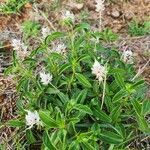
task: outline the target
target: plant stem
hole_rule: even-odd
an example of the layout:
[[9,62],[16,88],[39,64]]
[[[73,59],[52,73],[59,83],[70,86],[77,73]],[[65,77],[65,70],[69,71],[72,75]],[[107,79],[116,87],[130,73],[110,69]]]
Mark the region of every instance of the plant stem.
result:
[[102,29],[102,12],[100,10],[99,15],[99,28],[101,32]]
[[[104,102],[105,96],[106,85],[107,73],[106,73],[104,78],[103,89],[102,101],[101,106],[101,110],[102,110]],[[107,64],[106,67],[107,69]]]

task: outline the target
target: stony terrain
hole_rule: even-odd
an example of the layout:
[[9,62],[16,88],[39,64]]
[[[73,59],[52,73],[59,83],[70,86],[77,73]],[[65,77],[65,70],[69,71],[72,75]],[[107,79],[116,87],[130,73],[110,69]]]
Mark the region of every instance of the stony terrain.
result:
[[[12,51],[11,47],[10,40],[15,37],[23,37],[20,29],[21,24],[26,20],[37,20],[43,25],[48,25],[52,30],[59,29],[58,21],[61,13],[64,9],[68,9],[72,11],[78,19],[76,20],[80,21],[83,20],[89,22],[92,26],[94,30],[99,30],[99,14],[95,10],[95,4],[94,0],[82,0],[79,2],[68,0],[63,1],[59,4],[54,4],[53,0],[45,0],[39,1],[37,0],[36,3],[28,3],[24,6],[19,14],[6,15],[0,12],[0,101],[1,121],[5,122],[5,121],[15,117],[15,100],[17,96],[15,94],[15,84],[10,77],[4,77],[3,70],[11,64],[11,57]],[[148,35],[137,37],[131,37],[128,33],[128,25],[131,20],[135,18],[141,22],[145,21],[150,19],[150,0],[129,0],[125,3],[124,0],[111,0],[115,2],[106,2],[105,6],[105,10],[103,13],[103,27],[109,27],[115,32],[120,35],[119,40],[111,43],[104,43],[105,47],[113,46],[117,48],[122,51],[125,49],[131,49],[134,53],[136,62],[135,66],[137,69],[137,73],[142,74],[148,85],[150,85],[150,35]],[[13,132],[10,128],[2,128],[0,132],[3,132],[0,136],[0,143],[2,139],[3,140],[9,139],[9,135]],[[148,92],[146,97],[150,97],[150,92]],[[0,0],[1,5],[5,0]],[[31,45],[33,45],[35,41],[31,41]],[[42,14],[45,11],[46,17]],[[147,138],[145,142],[147,142]],[[138,142],[134,144],[138,144]]]

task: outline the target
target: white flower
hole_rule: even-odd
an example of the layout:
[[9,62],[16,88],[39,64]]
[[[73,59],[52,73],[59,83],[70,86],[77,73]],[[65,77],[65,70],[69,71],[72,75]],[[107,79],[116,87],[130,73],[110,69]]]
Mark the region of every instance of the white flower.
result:
[[17,39],[12,39],[11,45],[12,45],[15,50],[20,50],[20,49],[22,46],[21,40]]
[[96,4],[95,6],[96,8],[96,12],[103,12],[101,11],[105,10],[104,1],[106,0],[95,0]]
[[57,43],[53,43],[53,46],[52,51],[60,54],[64,54],[66,52],[66,48],[67,48],[65,44],[61,42],[55,42]]
[[27,52],[27,48],[28,48],[23,42],[22,45],[22,50],[26,53]]
[[74,14],[67,10],[67,11],[64,12],[62,16],[63,21],[64,20],[68,20],[69,19],[73,22],[75,21],[75,17]]
[[60,54],[64,54],[65,56],[66,52],[66,50],[67,46],[62,42],[60,41],[56,41],[52,43],[52,52],[55,52]]
[[26,125],[30,127],[28,128],[32,128],[34,124],[35,125],[40,125],[41,124],[39,115],[37,111],[32,112],[28,110],[27,111],[28,114],[25,116],[26,121]]
[[22,58],[22,59],[26,57],[28,54],[27,47],[23,42],[22,43],[20,39],[12,39],[11,44],[16,51],[18,57]]
[[44,72],[40,72],[40,76],[42,84],[45,85],[49,84],[52,80],[52,75],[48,73],[47,74]]
[[103,80],[106,74],[106,68],[100,64],[96,59],[95,61],[92,68],[91,67],[92,73],[92,74],[96,75],[96,77],[100,83],[102,80]]
[[43,38],[44,40],[50,33],[50,29],[48,27],[44,27],[40,30],[43,30],[41,31]]
[[11,45],[12,45],[15,50],[20,50],[21,49],[25,51],[27,51],[27,47],[23,42],[22,43],[20,39],[12,39]]
[[133,63],[133,52],[130,50],[126,50],[128,51],[124,51],[122,55],[122,60],[127,63]]

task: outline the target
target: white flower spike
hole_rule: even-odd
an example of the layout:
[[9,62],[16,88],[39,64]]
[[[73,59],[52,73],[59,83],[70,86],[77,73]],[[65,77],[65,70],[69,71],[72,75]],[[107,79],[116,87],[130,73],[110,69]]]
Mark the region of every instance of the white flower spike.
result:
[[101,12],[105,10],[104,1],[106,0],[95,0],[96,4],[95,6],[96,8],[96,12]]
[[32,112],[28,110],[27,111],[28,114],[25,116],[26,121],[26,125],[29,126],[29,129],[33,127],[33,125],[40,125],[41,124],[39,115],[37,111]]
[[93,74],[94,74],[98,80],[99,82],[103,81],[104,78],[106,74],[106,68],[100,64],[96,59],[95,61],[92,68],[91,67],[92,73]]
[[42,27],[41,31],[43,39],[44,39],[51,33],[49,28],[47,27]]
[[69,20],[70,19],[73,23],[75,21],[75,17],[74,14],[67,10],[67,11],[64,12],[62,16],[62,19],[65,20]]
[[133,62],[133,52],[130,50],[126,50],[128,51],[124,51],[122,55],[122,60],[126,63],[132,64]]
[[40,76],[42,84],[45,85],[49,85],[47,84],[51,83],[52,79],[52,75],[48,73],[47,74],[44,72],[40,72]]

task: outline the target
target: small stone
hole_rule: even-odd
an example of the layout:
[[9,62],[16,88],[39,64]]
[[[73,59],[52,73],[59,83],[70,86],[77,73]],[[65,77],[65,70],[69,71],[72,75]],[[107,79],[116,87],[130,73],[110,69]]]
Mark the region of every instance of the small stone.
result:
[[78,11],[82,9],[83,9],[84,5],[84,3],[80,3],[70,2],[67,4],[71,9],[73,11]]
[[84,4],[82,3],[77,3],[79,4],[76,4],[73,6],[77,8],[75,9],[81,10],[83,8]]
[[88,0],[85,2],[85,6],[89,9],[87,10],[93,11],[91,10],[95,11],[95,1],[93,0]]
[[112,17],[117,18],[120,16],[120,12],[117,10],[113,10],[111,14]]
[[89,16],[89,20],[95,20],[95,21],[99,19],[99,14],[98,13],[94,11],[90,11]]
[[106,11],[106,14],[110,16],[111,14],[111,12],[110,11]]
[[134,14],[130,12],[127,11],[124,13],[125,19],[130,20],[133,18]]
[[144,2],[146,5],[150,4],[150,0],[144,0]]

